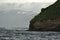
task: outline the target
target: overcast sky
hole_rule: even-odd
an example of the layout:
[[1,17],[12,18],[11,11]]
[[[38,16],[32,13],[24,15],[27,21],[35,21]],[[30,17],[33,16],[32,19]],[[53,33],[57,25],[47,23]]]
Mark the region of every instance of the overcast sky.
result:
[[6,2],[7,3],[20,3],[31,2],[43,2],[41,3],[48,2],[53,2],[57,0],[0,0],[0,3]]

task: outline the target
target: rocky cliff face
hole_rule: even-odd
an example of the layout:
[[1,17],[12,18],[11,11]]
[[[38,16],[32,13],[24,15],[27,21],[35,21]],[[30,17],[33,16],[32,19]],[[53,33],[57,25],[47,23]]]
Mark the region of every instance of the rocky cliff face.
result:
[[56,0],[58,1],[56,2],[52,5],[51,5],[48,7],[44,9],[44,7],[41,11],[41,13],[34,17],[30,22],[29,30],[32,31],[60,31],[60,0]]

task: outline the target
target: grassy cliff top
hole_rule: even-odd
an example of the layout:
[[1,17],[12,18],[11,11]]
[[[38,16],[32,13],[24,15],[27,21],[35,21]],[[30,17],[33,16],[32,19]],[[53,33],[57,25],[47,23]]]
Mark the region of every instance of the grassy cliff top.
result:
[[33,23],[37,21],[50,20],[54,20],[60,18],[60,0],[56,0],[58,1],[48,7],[44,9],[45,8],[42,8],[41,13],[40,13],[31,20]]

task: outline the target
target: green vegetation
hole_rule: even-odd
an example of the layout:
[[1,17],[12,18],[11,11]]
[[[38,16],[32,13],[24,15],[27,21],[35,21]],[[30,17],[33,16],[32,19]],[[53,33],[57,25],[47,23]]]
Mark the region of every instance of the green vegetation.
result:
[[37,21],[41,21],[51,19],[49,20],[54,20],[58,18],[60,18],[60,1],[59,0],[56,2],[52,5],[51,5],[48,7],[44,9],[45,8],[42,8],[41,13],[40,13],[31,20],[33,23]]

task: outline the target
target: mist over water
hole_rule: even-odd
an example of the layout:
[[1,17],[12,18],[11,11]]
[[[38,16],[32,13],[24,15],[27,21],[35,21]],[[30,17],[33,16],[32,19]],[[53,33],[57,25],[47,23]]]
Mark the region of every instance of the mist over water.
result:
[[[30,21],[33,17],[40,13],[42,8],[45,8],[54,3],[35,3],[34,1],[33,3],[22,3],[22,4],[18,4],[18,3],[0,3],[0,40],[60,40],[60,32],[51,32],[49,31],[49,32],[47,31],[47,32],[42,32],[40,31],[39,33],[38,31],[24,31],[24,30],[27,30],[29,28]],[[7,29],[10,29],[10,30],[7,30]],[[0,0],[1,1],[1,0]],[[3,0],[2,1],[3,1]]]
[[11,29],[18,30],[16,29],[21,30],[27,30],[29,27],[29,23],[30,21],[33,17],[41,12],[41,8],[45,8],[53,3],[25,3],[21,4],[15,3],[1,3],[0,6],[0,27],[8,29]]

